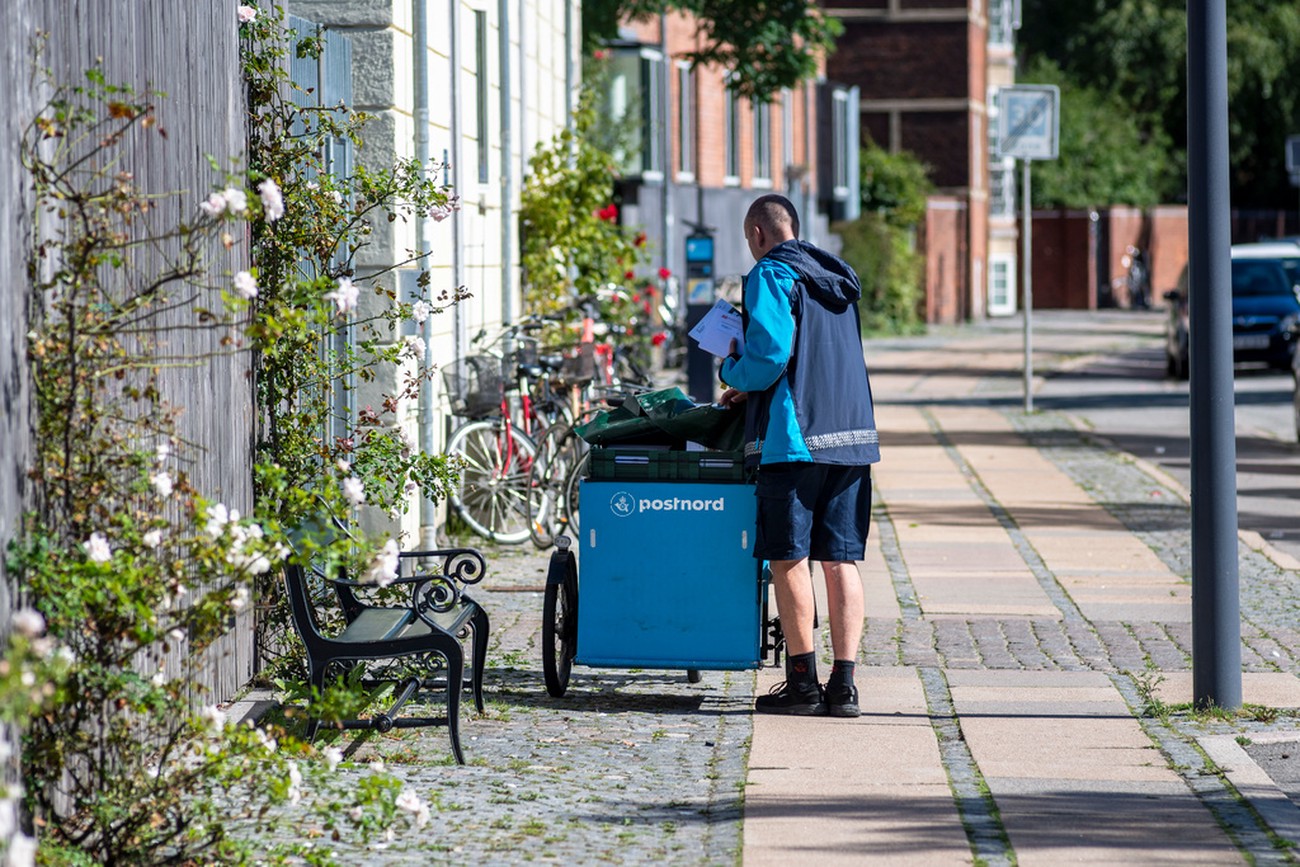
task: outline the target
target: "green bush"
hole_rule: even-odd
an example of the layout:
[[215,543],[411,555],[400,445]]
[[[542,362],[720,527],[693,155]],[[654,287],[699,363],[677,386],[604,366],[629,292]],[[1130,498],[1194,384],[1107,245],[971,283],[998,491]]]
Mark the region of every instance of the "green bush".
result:
[[926,166],[909,152],[891,153],[871,142],[861,150],[860,164],[862,216],[858,220],[837,224],[832,227],[842,240],[842,257],[854,268],[862,282],[863,294],[859,304],[864,332],[886,334],[917,333],[924,324],[924,257],[915,245],[916,228],[925,218],[927,197],[932,189]]
[[891,225],[881,213],[869,213],[855,221],[837,224],[831,228],[841,237],[843,245],[841,255],[857,272],[862,283],[863,294],[859,304],[864,334],[901,334],[918,333],[923,327],[923,300],[924,256],[915,247],[913,232],[909,229]]

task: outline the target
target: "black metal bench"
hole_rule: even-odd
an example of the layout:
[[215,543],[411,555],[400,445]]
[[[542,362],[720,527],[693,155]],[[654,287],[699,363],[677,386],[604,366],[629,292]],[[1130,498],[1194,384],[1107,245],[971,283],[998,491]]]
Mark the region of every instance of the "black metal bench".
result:
[[[458,715],[461,689],[470,686],[477,711],[484,711],[482,686],[489,630],[488,616],[482,607],[464,592],[464,585],[478,583],[485,571],[485,562],[479,550],[466,548],[401,552],[402,572],[392,585],[409,587],[409,604],[402,606],[368,604],[363,597],[376,585],[288,562],[284,574],[295,626],[306,647],[311,683],[317,697],[323,692],[331,665],[346,670],[358,662],[373,660],[407,660],[405,668],[425,671],[425,676],[409,674],[396,683],[392,707],[368,719],[345,720],[342,728],[388,730],[446,723],[456,761],[465,764],[459,738]],[[397,717],[399,711],[421,687],[432,686],[439,659],[446,670],[447,717]],[[337,635],[329,636],[322,631],[310,588],[313,577],[333,587],[347,624]],[[468,672],[465,666],[463,639],[472,635],[472,654]],[[321,722],[313,716],[308,722],[308,738],[315,736]]]

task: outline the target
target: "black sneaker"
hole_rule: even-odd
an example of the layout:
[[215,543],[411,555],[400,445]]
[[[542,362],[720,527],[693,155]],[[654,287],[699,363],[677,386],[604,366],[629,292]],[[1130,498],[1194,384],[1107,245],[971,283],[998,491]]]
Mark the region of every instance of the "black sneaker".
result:
[[816,684],[808,691],[796,691],[786,682],[781,682],[772,688],[768,695],[758,697],[755,702],[755,711],[761,713],[792,715],[812,715],[823,713],[823,692],[821,686]]
[[826,714],[833,717],[854,718],[860,716],[859,695],[856,686],[849,684],[832,684],[828,683],[824,690],[824,702],[817,712]]

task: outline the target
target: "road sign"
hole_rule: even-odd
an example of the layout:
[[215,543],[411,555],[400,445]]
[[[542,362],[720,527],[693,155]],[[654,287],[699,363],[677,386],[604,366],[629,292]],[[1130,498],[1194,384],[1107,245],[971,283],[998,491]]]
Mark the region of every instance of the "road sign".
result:
[[1058,155],[1059,125],[1059,89],[1053,85],[1018,85],[1013,87],[1003,88],[998,91],[998,156],[1037,160],[1056,159]]

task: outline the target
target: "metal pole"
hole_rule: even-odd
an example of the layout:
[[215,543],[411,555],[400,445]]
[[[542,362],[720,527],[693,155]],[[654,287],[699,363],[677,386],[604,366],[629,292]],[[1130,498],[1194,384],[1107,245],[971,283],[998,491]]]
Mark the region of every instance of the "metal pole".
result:
[[1026,158],[1022,162],[1023,179],[1022,224],[1022,263],[1024,354],[1024,413],[1033,413],[1032,382],[1033,378],[1032,343],[1032,224],[1031,197],[1031,160]]
[[1193,696],[1195,705],[1237,709],[1241,703],[1241,667],[1235,451],[1234,400],[1229,213],[1226,0],[1189,0],[1187,7],[1188,43],[1188,94],[1190,413],[1192,552],[1192,618]]

